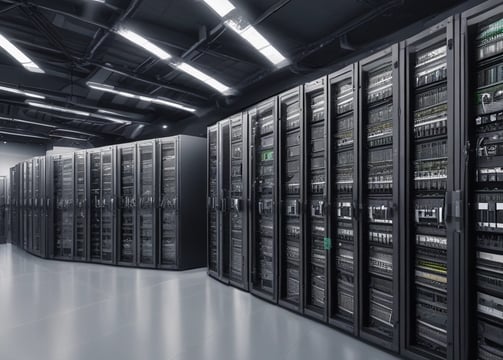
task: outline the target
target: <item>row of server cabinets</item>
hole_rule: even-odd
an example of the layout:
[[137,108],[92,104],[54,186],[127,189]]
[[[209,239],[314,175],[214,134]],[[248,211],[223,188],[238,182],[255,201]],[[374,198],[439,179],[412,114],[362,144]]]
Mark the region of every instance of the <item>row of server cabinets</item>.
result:
[[22,162],[11,169],[12,222],[13,226],[12,239],[20,241],[20,246],[36,255],[49,258],[151,268],[184,269],[206,266],[206,226],[193,226],[194,223],[205,224],[204,204],[205,200],[204,181],[205,139],[181,135],[173,137],[87,150],[64,154],[52,154]]
[[249,291],[255,295],[412,359],[503,359],[503,5],[493,1],[447,19],[419,34],[327,76],[288,91],[208,128],[208,273],[219,280]]

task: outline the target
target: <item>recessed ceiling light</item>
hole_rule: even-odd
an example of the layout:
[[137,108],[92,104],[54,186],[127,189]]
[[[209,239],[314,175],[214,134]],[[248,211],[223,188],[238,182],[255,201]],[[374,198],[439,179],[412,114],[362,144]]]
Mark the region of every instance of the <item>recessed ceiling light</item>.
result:
[[227,0],[202,0],[211,7],[220,17],[224,17],[230,13],[231,11],[235,9],[234,5],[230,2]]
[[162,60],[167,60],[173,57],[168,53],[142,36],[133,31],[127,29],[122,27],[115,32],[131,42],[143,48],[148,51]]
[[223,84],[217,80],[208,75],[192,66],[186,63],[182,62],[177,64],[177,68],[186,73],[190,75],[204,83],[212,87],[221,93],[225,95],[230,94],[232,90],[231,88]]
[[188,106],[168,99],[157,97],[153,97],[136,94],[129,92],[121,90],[116,89],[112,86],[104,84],[92,82],[87,82],[87,85],[91,88],[97,90],[114,94],[125,97],[132,98],[142,101],[175,108],[186,111],[191,112],[196,112],[196,109]]
[[19,49],[0,33],[0,46],[6,51],[28,71],[38,73],[46,73],[37,65],[27,56]]
[[3,144],[7,144],[7,141],[3,141]]
[[168,125],[163,125],[162,127],[163,129],[167,129],[168,127]]

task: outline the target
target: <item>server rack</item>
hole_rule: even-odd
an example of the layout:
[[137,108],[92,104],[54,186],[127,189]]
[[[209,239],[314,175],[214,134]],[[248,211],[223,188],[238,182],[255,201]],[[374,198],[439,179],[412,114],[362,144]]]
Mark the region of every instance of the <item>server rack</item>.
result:
[[87,171],[87,160],[86,151],[79,151],[74,153],[75,179],[75,197],[74,201],[75,207],[75,232],[74,236],[75,240],[75,244],[74,259],[82,261],[88,260],[87,242],[88,230],[90,224],[88,219],[89,211],[88,195],[87,190],[88,186]]
[[211,267],[209,274],[224,283],[228,283],[230,279],[230,238],[231,234],[230,227],[230,211],[229,207],[230,195],[230,142],[230,120],[226,119],[219,122],[213,127],[208,129],[209,143],[209,154],[208,171],[211,172],[212,181],[208,190],[208,204],[209,210],[208,214],[210,223],[209,245],[210,245],[209,263]]
[[136,196],[138,200],[136,224],[137,222],[137,266],[153,268],[157,265],[157,240],[156,231],[157,227],[156,208],[157,200],[155,197],[157,187],[155,165],[157,162],[156,141],[152,140],[137,143],[137,192]]
[[230,255],[229,262],[229,283],[234,286],[248,291],[248,235],[247,231],[248,207],[248,170],[247,165],[248,143],[248,135],[246,117],[242,112],[229,118],[230,135],[229,152],[230,156],[228,157],[230,162],[227,174],[229,186],[229,210],[227,214],[229,225],[229,251]]
[[48,232],[50,248],[49,256],[53,258],[72,260],[74,255],[74,162],[73,153],[61,155],[49,155],[49,178],[50,218]]
[[20,164],[18,164],[11,168],[10,169],[10,237],[11,235],[10,242],[20,247],[21,242],[20,233]]
[[116,246],[114,241],[116,232],[115,219],[116,221],[116,199],[115,184],[116,182],[114,170],[115,166],[115,147],[106,147],[88,151],[88,179],[90,199],[90,227],[88,251],[90,255],[90,261],[111,264],[115,263]]
[[117,210],[117,263],[120,265],[136,265],[137,261],[137,249],[138,245],[136,233],[137,233],[136,213],[137,203],[137,181],[136,177],[137,173],[136,144],[132,143],[118,146],[116,150],[117,158],[117,195],[118,199]]
[[33,180],[32,173],[33,165],[31,161],[25,161],[22,163],[21,174],[21,186],[22,208],[21,235],[22,233],[22,248],[27,251],[31,246],[33,224],[32,223],[32,193],[33,187],[32,178]]
[[503,176],[502,168],[503,108],[501,96],[503,79],[501,69],[503,62],[503,6],[500,1],[489,1],[462,14],[460,27],[461,53],[459,66],[461,78],[460,88],[466,90],[461,93],[460,123],[461,135],[465,153],[470,155],[460,161],[460,188],[466,192],[464,209],[468,221],[464,221],[461,256],[464,265],[461,279],[462,285],[469,284],[459,289],[461,317],[461,325],[465,330],[460,333],[460,352],[464,359],[503,359],[503,353],[503,222],[502,218],[503,200],[502,188]]
[[359,236],[358,227],[358,188],[354,181],[359,179],[358,168],[358,136],[359,132],[358,111],[358,71],[354,64],[328,76],[328,102],[329,108],[327,137],[330,175],[329,179],[328,194],[330,214],[329,231],[332,247],[328,261],[329,280],[328,285],[328,318],[331,325],[357,335],[358,329],[358,243]]
[[323,321],[327,320],[328,307],[327,302],[327,289],[328,269],[327,265],[328,251],[331,247],[331,243],[328,237],[328,207],[327,186],[328,168],[327,125],[328,102],[327,95],[327,78],[323,77],[304,85],[304,174],[304,203],[306,208],[303,237],[304,253],[304,315]]
[[4,176],[0,176],[0,243],[6,243],[7,227],[7,218],[6,214],[7,206],[7,178]]
[[280,138],[280,150],[278,154],[280,167],[278,193],[280,208],[280,216],[278,220],[279,239],[278,252],[278,301],[280,305],[294,311],[303,312],[303,243],[304,213],[303,209],[304,191],[303,171],[304,167],[304,132],[303,99],[303,87],[299,86],[278,96],[278,105],[279,117],[278,131]]
[[403,166],[406,198],[402,202],[403,208],[408,210],[405,231],[402,237],[405,241],[402,247],[402,263],[403,275],[402,292],[403,306],[402,332],[403,352],[412,358],[454,358],[454,348],[453,323],[455,315],[454,308],[454,279],[455,243],[449,202],[454,189],[454,97],[454,68],[453,19],[450,18],[401,44],[403,72],[402,85],[405,132],[404,140],[405,154]]
[[204,266],[207,258],[205,197],[206,196],[204,187],[200,186],[200,179],[204,179],[204,164],[206,160],[206,139],[189,136],[181,135],[157,140],[158,156],[157,166],[160,170],[158,174],[159,216],[158,232],[159,236],[159,250],[160,256],[159,267],[171,269],[181,270]]
[[250,291],[255,295],[272,302],[277,302],[277,223],[278,219],[277,212],[277,180],[278,169],[277,112],[277,98],[275,97],[257,105],[247,111],[250,137],[250,151],[249,166],[251,178],[250,188],[251,198],[250,231]]
[[360,337],[391,350],[398,351],[399,343],[398,321],[399,315],[399,255],[398,251],[399,227],[400,222],[398,209],[399,193],[399,129],[400,125],[398,120],[399,86],[398,46],[394,45],[360,62],[359,67],[359,78],[360,98],[359,115],[361,130],[359,136],[359,159],[361,179],[359,211],[360,228],[359,288],[360,301],[359,315]]
[[46,233],[47,225],[46,210],[47,204],[46,200],[45,163],[45,157],[37,157],[32,159],[33,179],[33,193],[32,208],[33,214],[32,218],[33,224],[32,240],[28,250],[29,252],[38,256],[44,256],[46,248]]

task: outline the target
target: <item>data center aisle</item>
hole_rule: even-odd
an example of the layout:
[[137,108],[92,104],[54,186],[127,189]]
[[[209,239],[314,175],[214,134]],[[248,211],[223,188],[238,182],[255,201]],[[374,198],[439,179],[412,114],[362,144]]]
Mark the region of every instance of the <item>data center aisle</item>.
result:
[[219,359],[307,359],[380,360],[397,358],[316,323],[209,278],[204,270],[174,272],[123,268],[43,260],[29,255],[10,245],[0,245],[0,360],[84,360],[172,359],[180,360]]

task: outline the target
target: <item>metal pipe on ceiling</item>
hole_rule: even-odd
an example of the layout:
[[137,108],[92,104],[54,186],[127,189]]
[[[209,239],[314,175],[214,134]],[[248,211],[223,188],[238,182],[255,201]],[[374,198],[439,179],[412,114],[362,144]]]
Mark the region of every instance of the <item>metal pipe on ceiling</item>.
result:
[[21,5],[19,4],[12,4],[11,6],[7,6],[6,8],[0,10],[0,14],[6,13],[13,9],[14,9]]

